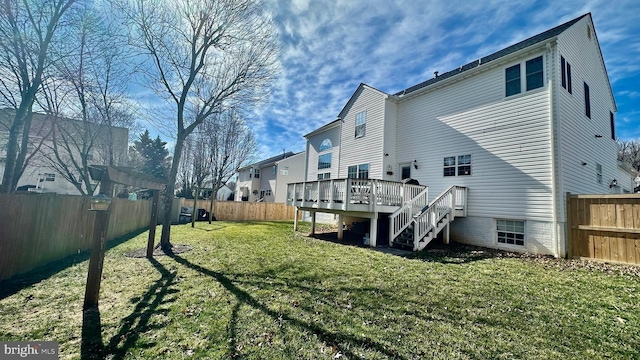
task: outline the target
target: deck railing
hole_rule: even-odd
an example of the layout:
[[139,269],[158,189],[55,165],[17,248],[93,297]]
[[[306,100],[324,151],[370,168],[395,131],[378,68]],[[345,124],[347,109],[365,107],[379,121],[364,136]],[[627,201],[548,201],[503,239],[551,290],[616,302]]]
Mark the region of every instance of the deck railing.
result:
[[331,179],[287,184],[287,204],[304,207],[308,206],[323,207],[347,209],[349,204],[370,205],[371,210],[375,211],[376,206],[402,206],[422,192],[427,187],[419,185],[413,185],[390,181],[373,179]]

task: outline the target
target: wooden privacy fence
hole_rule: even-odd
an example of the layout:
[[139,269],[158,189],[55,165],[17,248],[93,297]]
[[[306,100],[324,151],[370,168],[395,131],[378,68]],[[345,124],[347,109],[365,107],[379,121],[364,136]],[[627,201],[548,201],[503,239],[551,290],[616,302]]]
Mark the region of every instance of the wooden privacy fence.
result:
[[567,193],[567,205],[568,251],[570,258],[587,258],[619,263],[636,264],[640,265],[640,194],[608,195],[573,195]]
[[[295,216],[295,207],[287,205],[283,203],[257,202],[223,201],[214,201],[214,214],[217,220],[229,221],[246,220],[293,220]],[[210,209],[210,200],[198,200],[197,204],[197,208]],[[193,207],[193,199],[181,199],[181,207]]]
[[[0,281],[47,263],[90,248],[94,222],[95,213],[89,211],[89,197],[51,194],[0,194]],[[108,240],[148,227],[150,219],[151,202],[147,200],[129,201],[125,199],[113,199],[108,234]]]

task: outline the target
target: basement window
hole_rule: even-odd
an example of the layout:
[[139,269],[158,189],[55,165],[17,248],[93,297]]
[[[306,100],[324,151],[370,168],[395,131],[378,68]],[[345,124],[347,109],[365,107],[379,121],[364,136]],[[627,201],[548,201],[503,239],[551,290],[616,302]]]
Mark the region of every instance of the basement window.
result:
[[496,221],[497,227],[497,239],[498,243],[513,245],[524,246],[525,221],[497,219]]

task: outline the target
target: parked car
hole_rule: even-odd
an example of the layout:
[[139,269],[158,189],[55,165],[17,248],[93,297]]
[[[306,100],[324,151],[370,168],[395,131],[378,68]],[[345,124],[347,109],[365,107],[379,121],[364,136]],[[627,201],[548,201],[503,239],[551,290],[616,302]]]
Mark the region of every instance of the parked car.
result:
[[[179,223],[186,223],[191,222],[191,218],[193,213],[193,207],[181,207],[179,218]],[[205,209],[199,208],[196,213],[196,221],[208,221],[210,212]],[[212,216],[212,221],[216,221],[215,216]]]

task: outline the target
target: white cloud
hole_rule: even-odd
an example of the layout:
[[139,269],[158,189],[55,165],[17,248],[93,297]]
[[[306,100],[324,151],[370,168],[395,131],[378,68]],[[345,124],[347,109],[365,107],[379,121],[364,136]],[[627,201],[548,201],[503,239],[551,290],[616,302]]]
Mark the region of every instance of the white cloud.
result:
[[283,42],[282,64],[283,77],[273,95],[273,99],[257,120],[264,123],[257,134],[263,157],[280,153],[285,146],[287,150],[300,151],[304,149],[303,135],[333,120],[360,83],[364,82],[383,91],[393,93],[433,77],[433,71],[446,72],[588,12],[592,12],[611,80],[616,84],[617,98],[629,98],[637,88],[629,88],[628,79],[640,72],[636,61],[640,56],[640,43],[635,39],[640,30],[636,17],[640,10],[640,1],[622,1],[614,6],[608,1],[549,1],[536,3],[505,1],[464,1],[460,0],[434,1],[385,0],[347,1],[320,0],[287,2],[272,0],[268,4],[279,26]]

